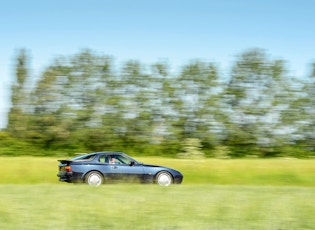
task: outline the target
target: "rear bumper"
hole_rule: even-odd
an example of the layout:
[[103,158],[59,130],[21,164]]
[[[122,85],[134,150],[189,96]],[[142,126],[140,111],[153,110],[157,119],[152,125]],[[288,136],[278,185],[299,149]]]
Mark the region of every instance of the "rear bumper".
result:
[[64,182],[73,182],[73,173],[71,172],[60,172],[56,175],[59,177],[59,181]]
[[81,173],[73,172],[69,172],[61,171],[56,175],[59,177],[59,181],[63,182],[74,183],[82,183],[83,181],[83,174]]

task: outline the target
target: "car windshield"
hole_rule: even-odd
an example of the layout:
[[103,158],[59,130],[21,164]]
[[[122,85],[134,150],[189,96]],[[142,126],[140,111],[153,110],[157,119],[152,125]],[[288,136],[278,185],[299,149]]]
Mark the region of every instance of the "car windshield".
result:
[[89,154],[85,155],[87,154],[83,155],[77,156],[76,157],[69,159],[72,161],[85,161],[94,159],[94,158],[96,154]]

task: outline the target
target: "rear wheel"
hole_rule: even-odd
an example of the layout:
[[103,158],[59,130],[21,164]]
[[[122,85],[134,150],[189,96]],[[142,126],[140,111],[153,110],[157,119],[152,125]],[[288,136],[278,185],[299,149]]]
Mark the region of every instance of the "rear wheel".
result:
[[88,173],[85,177],[85,183],[87,183],[89,185],[94,186],[98,186],[102,184],[104,180],[103,176],[100,173],[95,171],[92,171]]
[[162,186],[168,186],[173,183],[173,179],[170,173],[163,171],[164,172],[159,172],[156,177],[156,183]]

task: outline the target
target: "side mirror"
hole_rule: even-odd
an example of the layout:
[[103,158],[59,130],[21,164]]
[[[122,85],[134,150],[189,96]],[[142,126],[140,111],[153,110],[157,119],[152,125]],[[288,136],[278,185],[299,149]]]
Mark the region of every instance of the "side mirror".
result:
[[135,165],[135,162],[133,161],[131,161],[129,165],[131,166]]

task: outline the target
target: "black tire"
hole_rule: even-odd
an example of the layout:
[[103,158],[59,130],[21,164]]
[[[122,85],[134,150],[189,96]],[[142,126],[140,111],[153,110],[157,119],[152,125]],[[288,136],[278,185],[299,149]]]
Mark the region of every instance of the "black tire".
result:
[[88,173],[87,173],[85,177],[85,180],[84,180],[86,184],[93,186],[98,186],[102,184],[103,184],[104,180],[104,178],[102,174],[96,171],[92,171]]
[[155,182],[161,186],[168,186],[172,184],[173,183],[173,179],[172,175],[168,172],[164,171],[162,171],[158,173],[155,178]]

